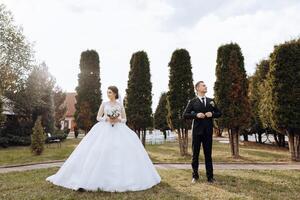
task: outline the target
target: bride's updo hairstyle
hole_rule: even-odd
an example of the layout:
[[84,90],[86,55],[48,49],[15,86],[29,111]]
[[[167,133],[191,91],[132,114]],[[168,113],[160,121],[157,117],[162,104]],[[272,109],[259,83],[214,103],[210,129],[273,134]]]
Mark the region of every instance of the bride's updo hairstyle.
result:
[[112,91],[116,96],[115,97],[117,100],[119,97],[118,92],[118,88],[115,86],[109,86],[108,89]]

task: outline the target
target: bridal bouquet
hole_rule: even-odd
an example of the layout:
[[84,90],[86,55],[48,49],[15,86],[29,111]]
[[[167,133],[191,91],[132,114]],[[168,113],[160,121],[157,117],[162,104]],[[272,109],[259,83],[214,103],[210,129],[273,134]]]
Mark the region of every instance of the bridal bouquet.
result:
[[[115,119],[119,117],[121,113],[120,112],[118,109],[113,109],[109,110],[109,112],[107,114],[108,117],[112,119]],[[115,124],[112,124],[112,128],[114,125]]]

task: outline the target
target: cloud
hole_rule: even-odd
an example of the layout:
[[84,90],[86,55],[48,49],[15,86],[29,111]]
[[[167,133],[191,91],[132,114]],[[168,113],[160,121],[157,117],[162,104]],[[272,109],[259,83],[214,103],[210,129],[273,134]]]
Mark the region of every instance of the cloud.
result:
[[216,0],[212,1],[202,0],[189,0],[185,1],[179,0],[165,0],[164,2],[168,3],[173,9],[172,15],[165,21],[168,28],[175,29],[179,27],[183,27],[190,28],[194,26],[201,18],[211,14],[222,17],[224,19],[229,18],[233,16],[248,15],[252,15],[260,11],[267,11],[271,10],[273,11],[277,11],[294,4],[299,4],[299,0],[287,0],[289,1],[275,0],[271,1],[269,0],[265,1],[257,0],[242,0],[244,1],[236,0]]
[[245,67],[248,74],[253,74],[256,65],[262,58],[267,58],[273,49],[274,45],[300,36],[300,26],[297,25],[300,23],[300,16],[296,11],[300,9],[300,5],[295,5],[278,10],[258,11],[251,14],[238,15],[224,18],[215,14],[211,14],[201,18],[192,29],[187,30],[186,35],[188,39],[186,42],[191,53],[192,60],[194,65],[194,76],[196,80],[204,80],[208,83],[210,90],[213,87],[215,79],[216,52],[218,47],[223,44],[234,42],[238,43],[241,47],[245,60]]
[[217,49],[220,45],[231,42],[236,42],[241,46],[245,59],[247,73],[252,74],[255,68],[255,64],[261,59],[267,57],[272,50],[274,45],[299,36],[300,30],[300,2],[294,0],[284,1],[274,0],[262,1],[254,0],[240,1],[236,0],[216,1],[191,0],[187,1],[173,0],[129,0],[125,1],[111,0],[89,0],[85,1],[73,0],[51,0],[46,1],[32,0],[25,1],[15,0],[3,0],[15,16],[17,23],[23,25],[25,33],[31,41],[35,41],[36,58],[46,62],[50,71],[56,78],[59,85],[66,90],[73,92],[77,84],[77,75],[79,71],[79,65],[80,53],[87,49],[94,49],[98,51],[100,58],[102,91],[105,97],[106,87],[111,84],[117,85],[124,95],[127,84],[130,57],[135,51],[142,50],[146,51],[150,60],[153,88],[153,109],[157,104],[160,93],[168,89],[168,65],[172,52],[177,48],[185,48],[190,52],[194,76],[194,80],[206,80],[209,90],[208,96],[212,96],[215,77],[215,64]]

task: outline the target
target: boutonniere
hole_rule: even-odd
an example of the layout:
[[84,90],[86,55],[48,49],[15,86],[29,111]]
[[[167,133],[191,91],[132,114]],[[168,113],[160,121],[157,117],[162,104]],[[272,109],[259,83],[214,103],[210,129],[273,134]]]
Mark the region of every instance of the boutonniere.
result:
[[210,101],[210,103],[209,104],[213,107],[215,107],[215,105],[214,101]]

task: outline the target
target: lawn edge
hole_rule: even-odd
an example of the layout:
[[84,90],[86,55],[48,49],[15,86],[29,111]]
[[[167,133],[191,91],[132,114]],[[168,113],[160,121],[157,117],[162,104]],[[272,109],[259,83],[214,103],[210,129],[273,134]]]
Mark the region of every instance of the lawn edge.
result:
[[[218,164],[234,165],[238,164],[239,165],[282,165],[295,164],[299,164],[300,166],[300,162],[289,161],[287,162],[214,162],[213,164],[219,165]],[[1,165],[0,168],[4,169],[5,168],[11,168],[18,167],[36,165],[43,164],[47,164],[63,162],[65,161],[65,159],[63,160],[53,160],[41,162],[25,163],[21,164],[5,165]],[[192,164],[188,162],[153,162],[153,164],[157,165],[164,164]],[[199,164],[206,164],[203,162],[199,162]]]

